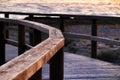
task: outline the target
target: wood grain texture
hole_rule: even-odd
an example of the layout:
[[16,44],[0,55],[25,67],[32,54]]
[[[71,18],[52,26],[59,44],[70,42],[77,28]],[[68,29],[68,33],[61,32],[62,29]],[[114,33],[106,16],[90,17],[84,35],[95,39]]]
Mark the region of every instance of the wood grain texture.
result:
[[4,64],[5,62],[5,29],[4,22],[0,22],[0,65]]
[[[117,65],[107,62],[95,59],[93,59],[89,57],[84,56],[70,53],[66,52],[63,54],[65,54],[64,58],[65,60],[64,65],[65,63],[64,68],[64,80],[119,80],[120,78],[120,66],[118,65]],[[48,75],[48,69],[49,65],[47,63],[43,68],[43,80],[49,80]]]
[[93,36],[85,34],[72,33],[68,32],[64,32],[64,37],[68,38],[72,38],[83,39],[91,40],[99,42],[106,43],[104,44],[116,45],[120,46],[120,41],[114,40],[107,38],[97,36]]
[[29,50],[25,52],[19,56],[13,59],[0,67],[0,80],[26,80],[28,79],[38,70],[53,56],[54,56],[56,52],[64,46],[64,39],[62,35],[61,31],[46,25],[35,22],[28,21],[24,20],[20,20],[4,19],[0,18],[0,21],[8,22],[10,23],[14,23],[22,25],[26,27],[28,26],[35,29],[39,30],[48,34],[49,34],[49,38],[39,44],[34,47],[33,47]]

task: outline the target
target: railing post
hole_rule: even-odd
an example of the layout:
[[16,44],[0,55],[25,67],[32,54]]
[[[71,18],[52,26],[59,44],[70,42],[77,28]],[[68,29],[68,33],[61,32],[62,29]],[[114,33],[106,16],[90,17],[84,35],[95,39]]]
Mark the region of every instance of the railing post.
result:
[[18,55],[20,55],[25,52],[25,48],[26,50],[25,45],[25,27],[21,25],[19,25],[18,28]]
[[[32,35],[34,36],[29,38],[31,39],[30,40],[32,39],[30,38],[34,38],[32,40],[32,43],[30,45],[34,46],[41,42],[41,32],[37,30],[33,30]],[[38,70],[29,80],[42,80],[42,68]]]
[[65,29],[64,30],[65,24],[65,18],[64,17],[60,17],[60,29],[63,33]]
[[9,18],[9,14],[6,13],[5,16],[5,18]]
[[32,22],[32,20],[34,16],[35,15],[29,15],[29,20],[31,20]]
[[[6,38],[9,38],[9,32],[8,27],[8,23],[5,23],[6,33]],[[5,18],[9,18],[9,14],[5,14],[5,16],[4,14]]]
[[31,30],[30,35],[30,45],[34,46],[39,43],[41,42],[41,32],[37,30],[33,30],[31,27],[30,32]]
[[[97,42],[95,41],[91,41],[91,56],[92,58],[96,58],[97,56]],[[93,19],[92,22],[92,27],[91,32],[92,36],[97,36],[98,31],[97,27],[98,29],[98,24],[96,19]]]
[[5,29],[4,22],[0,22],[0,65],[4,64],[5,62]]
[[33,36],[34,34],[33,39],[34,39],[33,42],[33,46],[34,46],[41,42],[42,41],[41,36],[41,32],[37,30],[33,30]]
[[62,48],[51,58],[50,63],[50,80],[63,80],[64,78],[64,55],[63,48]]
[[[29,42],[30,40],[30,45],[32,45],[33,47],[34,43],[34,30],[31,28],[29,28],[29,32],[30,30],[29,35],[29,40],[30,38]],[[29,15],[28,20],[32,21],[32,19],[34,16],[33,15]]]

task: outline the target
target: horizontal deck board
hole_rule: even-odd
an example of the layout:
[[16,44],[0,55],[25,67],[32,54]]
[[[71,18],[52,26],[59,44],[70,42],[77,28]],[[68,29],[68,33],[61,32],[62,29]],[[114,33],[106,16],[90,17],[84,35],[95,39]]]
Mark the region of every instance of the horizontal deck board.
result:
[[[64,76],[64,80],[119,80],[120,78],[120,67],[119,65],[115,65],[111,63],[106,62],[95,59],[94,59],[87,57],[79,55],[68,53],[65,52],[65,64],[64,62],[65,66],[64,64],[65,69],[64,70],[65,74]],[[43,69],[43,74],[44,72],[43,79],[45,80],[49,80],[48,72],[49,72],[48,68],[49,66],[50,65],[46,64]]]
[[[114,65],[114,64],[103,61],[102,61],[95,59],[94,59],[80,55],[73,54],[65,52],[65,58],[64,69],[65,67],[64,71],[65,75],[64,76],[64,80],[120,80],[120,66],[118,65]],[[49,80],[49,64],[45,64],[43,68],[43,80]],[[9,49],[8,48],[9,52],[8,50],[9,53],[11,50],[12,54],[14,53],[16,48],[12,48],[15,50]],[[9,48],[11,47],[10,45]],[[10,57],[9,55],[8,57]]]

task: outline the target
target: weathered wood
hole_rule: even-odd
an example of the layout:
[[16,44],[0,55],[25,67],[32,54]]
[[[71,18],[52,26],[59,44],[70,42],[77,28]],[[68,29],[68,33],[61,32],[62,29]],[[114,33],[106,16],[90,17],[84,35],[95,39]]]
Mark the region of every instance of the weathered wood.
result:
[[2,72],[0,76],[0,80],[5,80],[9,79],[13,80],[11,79],[18,80],[25,80],[29,78],[38,70],[54,55],[57,51],[58,50],[64,45],[64,43],[63,39],[56,40],[54,39],[47,39],[47,40],[36,46],[28,51],[27,51],[23,54],[22,54],[16,58],[10,61],[4,65],[0,67],[0,71]]
[[85,34],[72,33],[68,32],[64,32],[63,35],[64,33],[64,37],[69,38],[83,39],[91,40],[104,43],[110,45],[115,45],[120,46],[120,41],[114,40],[107,38],[95,36],[93,36]]
[[42,68],[40,69],[33,75],[32,76],[32,77],[28,79],[31,80],[42,80]]
[[[94,19],[92,20],[92,24],[91,35],[93,36],[97,36],[98,35],[98,31],[97,27],[98,29],[98,24],[96,19]],[[97,54],[97,42],[95,41],[91,41],[91,56],[92,58],[96,58]]]
[[9,14],[7,12],[5,15],[5,18],[9,18]]
[[64,30],[65,24],[65,18],[64,17],[60,17],[60,29],[63,33],[65,29]]
[[[10,44],[14,46],[18,47],[18,42],[14,40],[8,39],[7,38],[5,42],[8,44]],[[28,50],[32,48],[33,47],[27,44],[25,44],[25,49]]]
[[[38,44],[40,41],[41,43],[41,32],[32,28],[30,28],[30,34],[29,32],[30,40],[30,45],[34,46]],[[28,15],[30,16],[26,19],[28,20],[33,21],[34,15]],[[39,35],[38,36],[38,34],[39,34]]]
[[[81,80],[79,79],[84,80],[119,80],[120,78],[120,73],[119,75],[120,70],[120,66],[119,65],[115,65],[111,63],[106,62],[95,59],[93,59],[89,57],[84,56],[70,53],[65,52],[64,60],[65,58],[64,65],[65,63],[64,72],[65,73],[64,76],[65,76],[64,80]],[[43,80],[49,80],[49,64],[45,64],[43,68]],[[12,53],[14,54],[13,51]]]
[[[33,36],[33,39],[31,40],[33,40],[30,44],[30,45],[35,46],[41,42],[41,32],[37,30],[33,30],[33,34],[32,32]],[[41,68],[28,80],[42,80],[42,68]]]
[[[46,33],[49,34],[49,38],[44,41],[31,49],[25,52],[19,56],[13,59],[0,67],[0,80],[27,80],[41,68],[47,61],[51,59],[51,57],[53,57],[58,51],[59,50],[64,46],[64,39],[61,32],[59,31],[61,30],[56,29],[40,23],[28,21],[23,20],[19,20],[5,19],[0,18],[0,21],[4,21],[14,23],[21,25],[24,25],[20,27],[24,28],[22,27],[26,26],[25,27],[29,26],[27,27],[33,28]],[[23,41],[24,43],[24,38]],[[61,75],[63,75],[62,73]]]
[[[79,79],[88,80],[119,80],[120,76],[119,71],[120,73],[120,67],[119,65],[115,65],[111,63],[106,62],[95,59],[92,59],[89,57],[84,56],[80,55],[73,54],[65,52],[65,55],[64,60],[65,58],[64,65],[65,63],[64,72],[65,73],[64,76],[65,76],[64,80],[81,80]],[[49,64],[45,64],[43,68],[43,80],[49,80]]]
[[4,22],[0,22],[0,65],[4,64],[5,62],[5,29]]
[[63,48],[62,48],[51,58],[50,63],[50,80],[63,80],[64,78],[64,55]]
[[[64,80],[119,80],[120,78],[120,73],[119,75],[120,70],[120,66],[119,65],[115,65],[111,63],[99,60],[84,56],[76,54],[65,52],[64,55],[65,53],[64,60],[65,58],[64,65],[65,63],[64,70]],[[43,80],[49,80],[48,72],[49,72],[48,70],[49,66],[50,65],[46,64],[43,69]]]
[[47,12],[47,14],[43,13],[36,13],[32,12],[34,13],[20,12],[5,12],[7,11],[3,12],[5,11],[0,11],[0,14],[12,14],[25,15],[35,15],[48,16],[56,16],[69,17],[75,17],[79,19],[82,19],[80,18],[85,19],[93,19],[106,20],[112,20],[110,21],[116,20],[120,20],[120,17],[116,16],[108,16],[94,15],[87,15],[73,14],[63,14],[65,13],[61,14],[63,13],[59,14],[55,13],[56,14],[52,13],[48,14]]
[[[9,38],[9,32],[8,27],[8,23],[5,23],[6,33],[6,38]],[[5,14],[5,16],[4,14],[5,18],[9,18],[9,14]]]
[[25,44],[25,27],[21,25],[19,25],[18,28],[18,55],[20,55],[25,52],[26,49]]
[[120,78],[120,73],[119,75],[120,67],[119,65],[115,65],[111,63],[106,62],[95,59],[92,59],[92,58],[80,55],[73,54],[67,53],[65,53],[65,76],[66,80],[69,79],[76,79],[74,80],[79,79],[81,79],[90,80],[88,79],[93,80],[91,79],[96,80],[101,80],[103,77],[103,80],[107,80],[105,79],[108,78],[111,80],[114,78],[116,80],[119,78]]
[[37,30],[33,29],[30,29],[31,33],[30,31],[30,45],[34,46],[41,42],[41,32]]

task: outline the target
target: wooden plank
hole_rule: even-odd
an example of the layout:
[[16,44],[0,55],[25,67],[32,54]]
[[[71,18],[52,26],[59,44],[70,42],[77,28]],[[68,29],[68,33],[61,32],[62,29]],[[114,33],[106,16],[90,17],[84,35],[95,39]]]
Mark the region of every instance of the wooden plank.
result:
[[[6,30],[6,38],[8,39],[9,38],[9,34],[8,25],[10,24],[6,23],[5,24],[6,28],[5,26]],[[9,18],[9,14],[4,14],[5,18]]]
[[[33,30],[33,34],[32,32],[33,36],[33,37],[32,41],[33,39],[32,43],[29,43],[33,46],[35,46],[41,42],[41,32],[37,30]],[[32,76],[29,80],[42,80],[42,67],[33,75]],[[31,38],[32,38],[32,37],[31,36]]]
[[33,75],[31,75],[33,76],[28,79],[30,80],[42,80],[42,68],[41,68]]
[[[120,78],[120,73],[119,75],[120,70],[120,66],[119,65],[115,65],[111,63],[106,62],[95,59],[92,59],[89,57],[84,56],[80,55],[73,54],[65,52],[65,56],[64,57],[65,61],[64,72],[65,73],[64,76],[65,76],[64,80],[119,80]],[[43,68],[43,80],[49,80],[49,64],[45,64]]]
[[65,18],[64,17],[60,17],[60,29],[63,33],[65,31],[64,26],[65,28]]
[[[114,65],[111,63],[106,62],[94,59],[91,59],[91,58],[79,55],[67,53],[65,53],[65,78],[68,79],[94,79],[99,80],[99,78],[111,78],[111,79],[112,80],[112,78],[115,78],[115,79],[120,78],[120,76],[119,72],[120,66],[116,65]],[[107,68],[106,64],[107,65],[110,67],[111,67],[111,68]],[[116,66],[116,68],[113,68],[114,67]],[[89,67],[89,68],[86,67],[90,66]],[[77,62],[76,60],[77,58]],[[102,68],[103,67],[105,68]]]
[[19,25],[18,28],[18,55],[20,55],[24,53],[26,49],[25,42],[25,27],[23,25]]
[[[25,52],[19,56],[13,59],[7,63],[1,66],[0,69],[0,80],[27,80],[41,68],[47,61],[51,59],[51,57],[53,57],[58,51],[59,50],[64,46],[64,39],[61,32],[59,31],[61,30],[56,29],[46,25],[35,22],[28,21],[22,20],[5,19],[0,18],[0,21],[4,21],[14,23],[25,26],[30,26],[28,27],[33,28],[46,33],[49,34],[49,38],[45,40],[41,43],[37,45],[31,49]],[[23,41],[24,43],[24,40],[22,37]]]
[[[28,51],[25,52],[25,53],[10,61],[4,65],[0,67],[0,80],[5,80],[9,79],[13,80],[11,79],[20,80],[25,80],[29,78],[31,76],[45,64],[57,51],[59,49],[64,45],[64,43],[63,39],[56,40],[52,39],[47,39],[47,40],[36,46]],[[49,43],[52,42],[54,43]],[[41,51],[42,49],[42,53]],[[8,77],[5,77],[6,76]]]
[[0,65],[4,64],[5,62],[5,29],[4,22],[0,22]]
[[64,80],[64,55],[63,48],[62,48],[51,58],[50,63],[50,80]]
[[[10,44],[14,46],[18,47],[18,42],[14,40],[8,39],[7,38],[5,42],[8,44]],[[34,46],[31,46],[27,44],[25,44],[25,49],[28,50],[32,48]]]
[[[111,63],[106,62],[95,59],[93,59],[89,57],[84,56],[70,53],[65,52],[65,56],[64,57],[65,60],[64,65],[65,63],[64,70],[64,80],[119,80],[120,78],[120,67],[119,65],[115,65]],[[43,69],[44,72],[43,77],[44,75],[43,79],[45,80],[49,80],[48,72],[50,71],[45,71],[49,68],[48,64],[44,66]],[[77,62],[76,60],[77,58]]]
[[48,16],[56,16],[69,17],[73,17],[87,19],[94,19],[107,20],[112,20],[110,21],[115,20],[120,20],[120,17],[116,16],[107,16],[93,15],[87,15],[73,14],[55,14],[51,13],[53,14],[49,13],[51,14],[46,13],[48,14],[42,13],[36,13],[32,12],[34,13],[20,12],[5,12],[7,11],[3,12],[5,11],[0,11],[0,14],[13,14],[26,15],[35,15]]
[[[30,31],[29,35],[30,37],[30,45],[33,46],[34,46],[41,42],[41,32],[37,30],[30,28],[29,27]],[[42,68],[41,68],[33,75],[32,76],[29,80],[42,80]],[[32,22],[34,15],[29,15],[28,20],[31,20]]]
[[72,33],[64,32],[64,37],[68,38],[72,38],[83,39],[91,40],[99,42],[103,42],[103,43],[111,45],[115,45],[120,46],[120,41],[115,40],[111,40],[111,39],[97,36],[93,36],[85,34]]
[[[91,35],[93,36],[97,36],[98,34],[98,24],[96,19],[93,19],[92,22]],[[97,42],[92,40],[91,43],[91,56],[92,58],[96,58],[97,56]]]
[[33,29],[30,29],[31,33],[30,31],[30,44],[31,46],[35,46],[36,45],[42,41],[41,36],[41,32],[37,30]]

